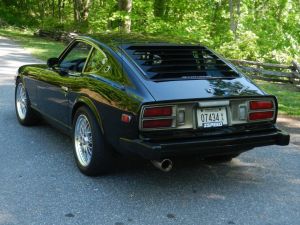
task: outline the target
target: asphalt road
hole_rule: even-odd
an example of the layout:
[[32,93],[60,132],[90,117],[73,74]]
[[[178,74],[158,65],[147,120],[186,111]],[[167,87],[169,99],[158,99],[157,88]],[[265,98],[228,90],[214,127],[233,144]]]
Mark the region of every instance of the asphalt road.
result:
[[[29,128],[19,125],[16,118],[14,108],[14,85],[13,78],[19,65],[36,62],[25,50],[8,40],[0,37],[0,224],[39,225],[43,224],[116,225],[159,225],[163,224],[198,225],[224,225],[241,224],[274,225],[300,225],[300,147],[291,143],[288,147],[279,147],[275,146],[259,148],[244,154],[227,164],[211,165],[195,159],[189,162],[175,162],[175,168],[169,173],[163,173],[154,168],[148,163],[128,163],[123,165],[112,174],[104,177],[90,178],[83,175],[76,168],[72,153],[72,147],[70,139],[49,126],[45,124]],[[299,131],[295,128],[295,134]]]

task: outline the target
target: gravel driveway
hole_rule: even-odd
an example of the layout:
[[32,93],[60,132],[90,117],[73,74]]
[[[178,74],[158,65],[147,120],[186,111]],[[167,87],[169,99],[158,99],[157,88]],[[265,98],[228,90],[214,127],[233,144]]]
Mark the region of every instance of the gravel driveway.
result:
[[261,225],[300,225],[300,148],[297,144],[297,138],[299,134],[299,127],[290,127],[295,136],[294,144],[284,147],[275,146],[259,148],[244,154],[227,164],[211,165],[195,159],[188,162],[184,161],[175,162],[175,168],[169,173],[163,173],[154,168],[148,162],[136,163],[129,161],[112,174],[104,177],[90,178],[83,175],[76,168],[72,153],[72,147],[70,139],[49,126],[45,124],[34,127],[26,128],[19,125],[14,112],[14,84],[13,79],[17,69],[20,65],[38,62],[15,43],[5,38],[0,38],[0,224],[39,225],[43,224],[114,225],[158,225],[162,224],[183,225],[210,225],[254,224]]

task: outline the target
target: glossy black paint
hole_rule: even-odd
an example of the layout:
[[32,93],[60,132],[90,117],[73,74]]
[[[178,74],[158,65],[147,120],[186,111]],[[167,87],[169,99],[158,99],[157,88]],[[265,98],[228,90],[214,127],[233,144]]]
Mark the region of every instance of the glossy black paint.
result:
[[218,135],[214,134],[213,137],[201,138],[190,138],[183,141],[179,139],[170,141],[156,142],[146,140],[142,141],[138,139],[133,140],[131,139],[121,138],[122,146],[128,151],[134,152],[147,159],[159,159],[171,157],[174,158],[189,155],[201,155],[206,157],[219,155],[229,154],[239,154],[257,147],[271,145],[279,145],[286,146],[289,142],[289,134],[274,128],[273,129],[253,132],[245,134],[223,135],[225,134]]
[[[46,118],[67,133],[71,134],[73,125],[73,117],[78,107],[85,105],[89,107],[96,117],[103,133],[107,141],[118,151],[124,153],[137,151],[135,150],[127,151],[123,140],[138,140],[151,139],[155,133],[151,137],[151,132],[145,135],[139,131],[139,113],[142,105],[155,102],[182,101],[207,99],[230,98],[245,96],[250,96],[257,97],[267,95],[242,74],[239,78],[229,79],[184,80],[168,80],[158,82],[144,79],[137,67],[123,52],[118,46],[125,42],[129,43],[134,42],[156,42],[161,39],[157,39],[141,36],[124,37],[123,35],[115,37],[101,35],[94,38],[88,37],[80,37],[73,41],[60,56],[56,60],[52,59],[48,61],[48,65],[28,65],[20,68],[18,78],[23,80],[30,99],[31,106]],[[111,58],[112,74],[116,76],[115,80],[103,76],[81,73],[69,73],[62,70],[57,66],[72,47],[77,41],[86,43],[91,46],[101,50]],[[131,115],[133,119],[130,124],[121,122],[121,118],[122,112]],[[174,138],[186,137],[186,131],[174,133],[172,132],[166,132],[165,137],[174,135]],[[269,124],[271,130],[275,129],[274,124]],[[227,131],[222,131],[224,135]]]

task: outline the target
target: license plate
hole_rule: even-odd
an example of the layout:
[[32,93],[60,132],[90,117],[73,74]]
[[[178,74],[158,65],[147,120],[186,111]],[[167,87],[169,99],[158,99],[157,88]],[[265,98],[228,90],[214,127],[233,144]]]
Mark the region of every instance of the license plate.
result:
[[212,108],[206,108],[198,109],[197,111],[197,115],[198,127],[204,128],[208,128],[221,127],[225,125],[227,125],[227,117],[226,108],[224,107],[216,107]]

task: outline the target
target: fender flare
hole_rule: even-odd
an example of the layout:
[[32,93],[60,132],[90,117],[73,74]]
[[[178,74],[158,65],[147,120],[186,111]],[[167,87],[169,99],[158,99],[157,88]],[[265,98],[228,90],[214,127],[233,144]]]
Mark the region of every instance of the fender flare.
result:
[[86,106],[91,110],[95,117],[98,123],[103,134],[104,134],[104,129],[102,119],[96,107],[92,101],[92,100],[87,97],[83,96],[81,96],[76,99],[72,108],[71,120],[71,124],[73,123],[73,119],[76,112],[78,108],[82,106]]

